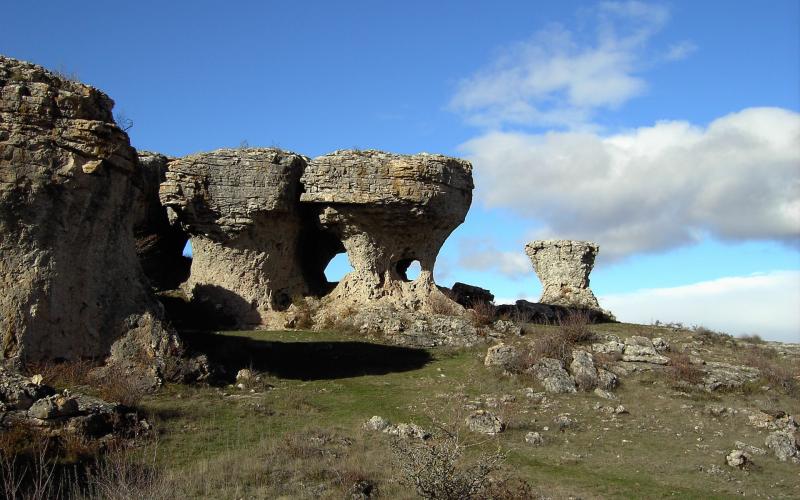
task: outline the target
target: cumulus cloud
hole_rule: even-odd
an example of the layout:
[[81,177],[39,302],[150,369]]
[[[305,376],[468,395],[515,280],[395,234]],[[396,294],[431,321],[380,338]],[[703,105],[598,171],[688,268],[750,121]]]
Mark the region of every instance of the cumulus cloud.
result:
[[490,207],[504,207],[543,223],[546,227],[531,237],[587,238],[601,243],[604,257],[616,258],[639,252],[658,251],[698,241],[707,235],[729,240],[770,239],[796,244],[800,238],[800,113],[776,108],[751,108],[719,118],[704,128],[684,121],[667,121],[606,137],[588,132],[553,132],[542,134],[490,132],[464,143],[460,148],[474,162],[479,199]]
[[658,320],[664,322],[681,322],[687,325],[698,325],[735,335],[758,334],[767,339],[789,342],[800,342],[800,283],[800,271],[776,271],[768,273],[737,277],[729,277],[682,286],[668,288],[648,289],[627,293],[602,296],[598,298],[602,306],[612,311],[620,321],[648,324]]
[[[649,40],[666,24],[669,14],[665,7],[630,1],[626,2],[603,2],[593,11],[589,25],[595,29],[587,43],[584,31],[571,31],[559,24],[554,24],[536,34],[528,41],[514,45],[501,54],[489,67],[462,81],[450,103],[450,108],[462,114],[470,123],[494,127],[510,124],[577,127],[588,123],[594,110],[600,108],[614,108],[645,91],[646,83],[638,74],[643,64]],[[671,47],[664,59],[670,60],[689,55],[689,41],[687,45]]]
[[515,279],[523,277],[532,271],[532,265],[529,259],[521,252],[500,251],[491,242],[469,238],[465,238],[459,241],[459,251],[458,264],[461,268],[484,271],[494,271]]
[[664,56],[666,60],[671,61],[683,60],[697,50],[697,46],[691,41],[683,41],[678,43],[671,45]]

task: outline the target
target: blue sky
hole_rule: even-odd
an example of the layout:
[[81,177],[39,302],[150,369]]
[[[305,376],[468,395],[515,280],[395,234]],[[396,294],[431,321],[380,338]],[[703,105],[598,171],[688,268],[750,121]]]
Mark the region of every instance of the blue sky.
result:
[[129,131],[134,147],[178,155],[247,143],[253,146],[277,146],[313,156],[343,147],[373,148],[405,153],[436,152],[469,158],[474,162],[477,191],[468,219],[448,240],[437,263],[436,279],[445,286],[456,280],[488,287],[501,299],[537,298],[541,288],[521,249],[526,241],[544,236],[598,240],[602,249],[591,283],[601,302],[628,322],[676,321],[800,342],[800,4],[796,1],[742,1],[608,2],[446,1],[434,2],[156,2],[114,3],[6,2],[0,53],[69,72],[109,93],[135,126]]

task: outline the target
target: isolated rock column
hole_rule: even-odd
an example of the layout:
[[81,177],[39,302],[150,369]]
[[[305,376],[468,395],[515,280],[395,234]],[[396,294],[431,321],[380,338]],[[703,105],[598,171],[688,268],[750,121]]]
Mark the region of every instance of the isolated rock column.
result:
[[[300,198],[302,204],[316,210],[318,224],[322,230],[335,235],[343,244],[354,270],[345,277],[330,294],[329,301],[351,304],[366,304],[385,297],[404,309],[423,309],[431,293],[440,293],[434,284],[433,269],[437,255],[446,238],[463,221],[471,203],[473,185],[470,162],[433,154],[402,155],[373,151],[340,150],[314,159],[310,162],[301,179],[305,189]],[[421,273],[414,281],[407,279],[406,270],[413,261],[419,261]]]
[[38,66],[0,56],[0,290],[1,358],[22,361],[59,358],[104,357],[111,353],[112,359],[130,369],[143,369],[154,384],[160,379],[165,358],[182,350],[176,336],[161,324],[161,307],[152,296],[136,255],[132,225],[142,199],[137,157],[125,133],[115,125],[112,115],[113,100],[95,88],[59,77]]
[[160,201],[166,206],[172,223],[179,223],[191,237],[193,260],[189,279],[185,286],[192,298],[215,310],[233,326],[271,324],[271,312],[284,310],[291,304],[293,296],[305,294],[306,288],[299,257],[298,243],[301,227],[298,201],[300,188],[299,180],[306,163],[302,156],[272,148],[224,149],[188,156],[168,163],[165,180],[160,189]]
[[595,310],[601,310],[598,301],[589,287],[589,275],[593,267],[595,258],[599,250],[598,244],[586,241],[558,240],[541,240],[528,243],[525,247],[525,252],[531,260],[535,271],[544,288],[539,302],[544,304]]

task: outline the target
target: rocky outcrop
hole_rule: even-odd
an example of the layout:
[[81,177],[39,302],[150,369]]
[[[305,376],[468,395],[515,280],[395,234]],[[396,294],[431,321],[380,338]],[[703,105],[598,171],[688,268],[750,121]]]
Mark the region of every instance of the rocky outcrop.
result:
[[489,304],[494,302],[494,295],[487,289],[458,282],[456,281],[450,291],[451,298],[459,304],[466,308],[470,308],[477,304]]
[[218,308],[233,326],[269,324],[271,312],[288,309],[293,297],[308,293],[299,252],[301,232],[300,208],[298,202],[301,190],[299,180],[306,164],[305,158],[296,154],[270,148],[258,149],[224,149],[189,156],[169,162],[160,191],[160,198],[172,223],[180,225],[191,237],[193,260],[189,280],[184,286],[192,299],[206,304],[211,309]]
[[593,267],[595,258],[599,250],[598,246],[591,242],[563,240],[540,240],[529,243],[525,246],[525,252],[531,260],[535,271],[542,284],[543,292],[539,302],[545,304],[595,311],[600,311],[609,316],[611,315],[601,309],[597,300],[589,286],[589,275]]
[[129,370],[139,366],[155,384],[164,370],[166,359],[182,350],[177,338],[161,322],[161,306],[153,299],[137,259],[132,228],[143,182],[138,170],[136,152],[130,147],[127,135],[113,122],[111,99],[95,88],[60,78],[38,66],[0,56],[0,256],[0,334],[2,338],[2,358],[20,361],[53,358],[104,357],[110,353],[130,355],[125,361],[112,354],[112,360],[122,362]]
[[[473,185],[470,162],[433,154],[401,155],[372,151],[342,150],[313,159],[300,179],[305,188],[299,199],[312,210],[322,231],[334,235],[346,251],[354,270],[342,279],[327,299],[329,305],[365,305],[387,298],[400,308],[414,310],[426,309],[430,294],[442,294],[435,286],[432,273],[436,257],[446,238],[464,219],[471,202]],[[406,275],[406,269],[416,260],[421,268],[419,276],[411,282]],[[318,260],[325,261],[326,255],[321,255]]]

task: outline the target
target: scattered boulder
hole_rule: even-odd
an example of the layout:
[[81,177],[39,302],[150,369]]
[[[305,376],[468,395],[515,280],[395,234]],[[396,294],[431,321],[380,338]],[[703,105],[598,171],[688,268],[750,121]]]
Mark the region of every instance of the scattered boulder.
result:
[[57,418],[69,417],[77,415],[79,411],[77,399],[66,395],[54,395],[52,396],[43,398],[35,402],[28,410],[28,415],[34,418],[43,420]]
[[364,429],[371,431],[376,431],[406,439],[416,439],[425,440],[430,438],[431,434],[418,425],[406,423],[392,424],[387,420],[379,416],[374,416],[363,424]]
[[608,370],[601,368],[597,370],[598,375],[597,380],[597,384],[598,388],[607,391],[611,391],[619,386],[619,380],[618,376],[614,373]]
[[572,360],[570,364],[570,370],[578,388],[585,391],[591,390],[598,385],[599,380],[598,376],[598,372],[595,367],[593,358],[591,354],[583,350],[576,349],[572,351]]
[[506,424],[495,414],[486,410],[476,410],[467,417],[465,422],[469,429],[475,432],[488,435],[497,435],[505,430]]
[[656,337],[652,339],[653,346],[659,354],[670,351],[670,346],[669,342],[665,339],[661,337]]
[[390,426],[390,422],[382,417],[378,416],[374,416],[364,423],[363,427],[368,430],[373,431],[383,431]]
[[639,362],[666,365],[670,361],[668,357],[658,354],[652,342],[649,338],[641,336],[633,336],[625,339],[624,348],[622,355],[622,360],[629,362]]
[[533,371],[536,377],[541,383],[546,391],[552,393],[572,393],[576,392],[575,381],[564,368],[563,361],[551,358],[543,358],[534,366]]
[[608,336],[606,342],[599,342],[592,344],[592,350],[596,353],[613,354],[617,354],[621,355],[626,345],[615,336]]
[[765,440],[765,444],[775,455],[781,461],[791,460],[796,463],[800,463],[800,443],[797,431],[782,430],[778,430],[769,434]]
[[714,391],[722,389],[732,389],[741,387],[745,384],[757,381],[760,376],[760,370],[753,367],[741,365],[733,365],[728,363],[718,362],[707,362],[705,365],[705,375],[702,382],[704,388],[708,391]]
[[602,398],[610,400],[614,400],[618,399],[616,395],[613,393],[607,390],[602,389],[598,387],[594,390],[594,394]]
[[544,444],[544,439],[539,432],[528,432],[525,437],[525,442],[534,446],[540,446]]
[[761,456],[766,455],[767,452],[764,449],[750,445],[740,441],[736,441],[734,445],[736,449],[744,451],[751,455],[759,455]]
[[553,423],[557,425],[560,431],[564,432],[563,431],[574,426],[576,422],[568,413],[558,414],[553,420]]
[[726,463],[730,466],[736,468],[743,469],[747,469],[752,466],[753,462],[750,456],[747,452],[740,450],[732,450],[726,457]]
[[516,369],[519,362],[520,353],[514,346],[502,343],[498,343],[488,349],[484,362],[484,366],[496,366],[509,371]]

